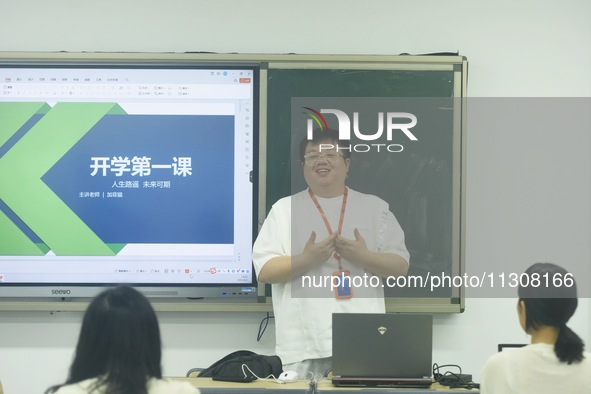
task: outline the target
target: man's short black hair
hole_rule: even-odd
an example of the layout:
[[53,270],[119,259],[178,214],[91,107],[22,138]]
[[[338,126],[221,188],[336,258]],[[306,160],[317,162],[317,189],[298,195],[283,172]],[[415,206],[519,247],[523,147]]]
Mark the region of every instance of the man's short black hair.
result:
[[339,132],[333,129],[328,129],[324,130],[320,129],[314,129],[312,135],[312,139],[308,141],[307,135],[301,140],[300,145],[300,160],[304,163],[304,156],[306,153],[306,148],[309,143],[318,144],[324,142],[328,142],[333,144],[337,148],[338,152],[342,154],[345,159],[350,158],[351,154],[350,145],[350,140],[343,140],[339,139]]

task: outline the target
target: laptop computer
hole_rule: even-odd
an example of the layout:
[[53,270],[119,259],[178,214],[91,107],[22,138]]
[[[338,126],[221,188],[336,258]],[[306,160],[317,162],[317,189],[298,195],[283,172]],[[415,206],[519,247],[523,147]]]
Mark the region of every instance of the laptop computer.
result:
[[333,316],[333,333],[332,382],[334,386],[381,387],[405,387],[422,388],[429,387],[432,383],[432,316],[417,314],[375,314],[337,313]]

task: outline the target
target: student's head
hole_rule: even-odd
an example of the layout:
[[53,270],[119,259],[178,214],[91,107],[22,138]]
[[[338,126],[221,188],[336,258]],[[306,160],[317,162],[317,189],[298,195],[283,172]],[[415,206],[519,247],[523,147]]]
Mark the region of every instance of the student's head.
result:
[[521,325],[527,333],[531,333],[543,327],[553,327],[559,330],[559,335],[555,347],[555,352],[561,361],[569,363],[580,361],[583,356],[583,343],[579,337],[567,327],[567,323],[576,310],[578,304],[576,283],[571,274],[562,267],[549,263],[536,263],[528,268],[520,281],[521,285],[518,290],[519,299],[518,310]]
[[331,197],[332,191],[342,193],[350,164],[350,142],[347,140],[339,140],[339,135],[337,131],[331,129],[325,130],[314,129],[313,134],[313,138],[309,141],[306,136],[300,143],[300,159],[302,163],[304,176],[306,182],[312,191],[321,195],[323,191],[329,193],[323,197]]
[[158,322],[155,313],[148,300],[136,290],[127,286],[120,286],[106,290],[93,299],[85,313],[74,358],[66,384],[70,384],[91,378],[100,377],[99,384],[103,384],[109,389],[105,392],[116,394],[146,393],[146,380],[152,377],[161,379],[161,343]]

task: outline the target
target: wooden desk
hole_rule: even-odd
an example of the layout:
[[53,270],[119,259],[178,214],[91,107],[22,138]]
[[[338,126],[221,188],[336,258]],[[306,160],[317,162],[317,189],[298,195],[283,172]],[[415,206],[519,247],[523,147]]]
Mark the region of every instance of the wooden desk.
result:
[[227,393],[230,394],[238,394],[243,393],[248,394],[261,393],[270,394],[274,393],[285,394],[305,393],[310,394],[314,394],[314,390],[310,386],[309,381],[302,380],[291,383],[280,384],[273,381],[262,381],[258,380],[251,382],[245,383],[214,381],[210,378],[178,378],[166,377],[170,380],[186,381],[190,383],[195,387],[199,388],[202,394],[214,393],[219,394]]
[[241,383],[214,381],[209,378],[176,378],[168,377],[167,379],[182,381],[186,381],[200,389],[201,393],[206,394],[238,394],[242,393],[249,394],[259,393],[270,394],[274,393],[283,394],[296,394],[294,393],[318,394],[345,391],[349,392],[379,394],[385,394],[392,393],[397,394],[450,393],[457,394],[463,392],[473,394],[479,393],[479,390],[453,389],[434,383],[429,389],[387,388],[362,388],[358,387],[352,388],[343,388],[333,386],[331,380],[327,378],[318,382],[317,386],[314,391],[310,386],[309,381],[303,380],[291,383],[281,384],[271,381],[256,381],[248,383]]

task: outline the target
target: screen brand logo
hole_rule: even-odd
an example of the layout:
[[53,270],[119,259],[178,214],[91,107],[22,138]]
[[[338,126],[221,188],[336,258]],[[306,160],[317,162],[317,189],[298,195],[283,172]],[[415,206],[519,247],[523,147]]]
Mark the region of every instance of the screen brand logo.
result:
[[53,289],[52,291],[51,289],[51,294],[54,295],[67,295],[71,294],[71,290],[63,290]]
[[[302,107],[308,111],[304,113],[308,116],[307,123],[307,139],[311,141],[314,128],[317,127],[324,131],[328,128],[328,123],[322,114],[331,114],[337,117],[338,125],[339,140],[351,140],[352,132],[360,141],[375,141],[381,138],[385,132],[387,141],[391,141],[395,132],[402,132],[410,141],[418,141],[417,137],[409,130],[417,125],[417,118],[414,114],[405,112],[378,112],[378,127],[377,131],[370,133],[364,133],[360,130],[359,123],[359,112],[353,112],[353,123],[345,112],[337,109],[323,109],[317,110],[310,107]],[[403,150],[403,146],[399,144],[354,144],[350,148],[357,152],[366,152],[373,148],[379,150],[384,148],[391,152],[399,152]],[[320,149],[332,149],[335,147],[330,144],[321,144]],[[406,118],[406,122],[400,120]]]

